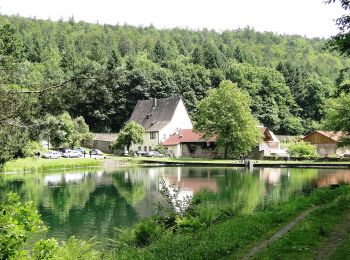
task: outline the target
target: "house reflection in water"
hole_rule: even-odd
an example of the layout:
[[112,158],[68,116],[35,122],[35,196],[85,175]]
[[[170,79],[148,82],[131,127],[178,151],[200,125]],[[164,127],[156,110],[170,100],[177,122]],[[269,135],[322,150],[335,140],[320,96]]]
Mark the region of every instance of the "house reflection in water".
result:
[[333,168],[332,173],[328,173],[326,170],[324,174],[321,169],[320,171],[319,169],[319,175],[317,181],[317,187],[323,187],[332,185],[337,184],[349,184],[350,182],[350,173],[348,172],[344,172],[344,169],[334,169]]
[[283,173],[281,168],[261,168],[259,174],[261,182],[262,181],[265,183],[275,185],[280,183],[281,181],[281,176],[283,175],[287,175],[289,179],[290,173],[290,171],[285,169],[282,170],[284,170]]

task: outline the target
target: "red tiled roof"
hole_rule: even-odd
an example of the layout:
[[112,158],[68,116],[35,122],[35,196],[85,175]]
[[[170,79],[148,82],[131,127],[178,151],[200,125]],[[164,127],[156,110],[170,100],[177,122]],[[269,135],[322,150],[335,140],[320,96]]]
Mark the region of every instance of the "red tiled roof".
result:
[[312,134],[316,132],[329,138],[337,142],[338,140],[339,142],[339,139],[345,135],[345,132],[339,131],[323,131],[317,130],[305,136],[303,139]]
[[176,133],[172,135],[162,143],[163,145],[167,146],[172,145],[176,145],[181,143],[185,143],[204,142],[214,142],[215,140],[215,138],[213,137],[208,140],[207,140],[203,138],[203,134],[193,132],[193,130],[191,129],[181,129]]

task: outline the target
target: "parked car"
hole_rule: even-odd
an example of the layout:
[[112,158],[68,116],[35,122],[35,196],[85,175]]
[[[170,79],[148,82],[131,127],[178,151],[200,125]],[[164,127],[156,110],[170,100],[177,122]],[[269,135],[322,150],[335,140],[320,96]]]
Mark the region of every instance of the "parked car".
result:
[[61,157],[61,153],[57,151],[49,151],[45,153],[41,156],[44,158],[53,159],[59,159]]
[[77,147],[79,148],[75,148],[74,150],[83,154],[83,153],[87,151],[83,148],[81,147]]
[[74,150],[66,150],[63,154],[62,152],[62,157],[71,158],[78,158],[82,156],[82,153],[78,151]]
[[138,156],[146,156],[147,152],[143,151],[137,151],[134,153]]
[[165,155],[160,153],[157,151],[151,151],[145,154],[147,155],[145,156],[150,157],[165,157]]
[[97,149],[95,149],[95,148],[91,150],[91,154],[94,155],[103,155],[103,152],[101,150]]

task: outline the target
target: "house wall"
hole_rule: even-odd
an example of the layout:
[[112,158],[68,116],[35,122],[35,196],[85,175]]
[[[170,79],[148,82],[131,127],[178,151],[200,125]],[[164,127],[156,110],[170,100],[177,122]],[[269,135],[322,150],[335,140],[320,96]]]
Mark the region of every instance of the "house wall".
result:
[[312,144],[331,144],[336,145],[337,143],[337,142],[317,132],[315,132],[305,137],[304,136],[303,140]]
[[187,111],[185,106],[182,100],[180,100],[177,107],[171,120],[164,128],[160,130],[159,140],[159,144],[166,140],[169,136],[177,131],[177,130],[182,129],[192,129],[193,127],[192,122]]
[[315,132],[303,138],[304,141],[313,144],[317,147],[317,151],[320,156],[328,156],[338,154],[342,154],[341,150],[337,150],[337,142],[317,132]]
[[[151,139],[151,134],[150,132],[146,132],[144,135],[144,140],[142,144],[133,144],[130,148],[130,150],[137,151],[139,150],[139,146],[141,146],[141,151],[144,151],[149,152],[151,146],[151,150],[157,145],[159,144],[159,132],[154,132],[156,136],[155,135],[155,139]],[[147,148],[145,151],[145,147],[147,147]]]
[[[147,146],[147,151],[149,151],[149,146],[152,149],[157,145],[161,143],[166,140],[169,136],[179,129],[192,129],[193,127],[192,122],[189,116],[184,104],[182,100],[180,100],[176,108],[173,116],[170,122],[162,129],[158,132],[156,132],[156,139],[150,139],[150,132],[146,132],[144,137],[144,141],[143,144],[136,144],[132,145],[130,149],[134,151],[138,150],[139,146],[141,146],[141,150],[144,151],[144,147]],[[179,151],[178,154],[182,154]],[[177,155],[180,156],[182,155]]]
[[182,155],[181,145],[179,144],[177,145],[166,146],[167,150],[168,148],[168,152],[169,152],[175,156],[176,157],[181,157]]
[[181,145],[182,157],[203,158],[223,158],[224,156],[224,152],[220,152],[216,151],[213,143],[210,143],[210,146],[207,146],[207,142],[202,142],[204,143],[181,143]]
[[99,149],[100,150],[105,153],[113,153],[112,148],[111,150],[112,144],[112,142],[110,141],[94,140],[93,141],[93,148]]

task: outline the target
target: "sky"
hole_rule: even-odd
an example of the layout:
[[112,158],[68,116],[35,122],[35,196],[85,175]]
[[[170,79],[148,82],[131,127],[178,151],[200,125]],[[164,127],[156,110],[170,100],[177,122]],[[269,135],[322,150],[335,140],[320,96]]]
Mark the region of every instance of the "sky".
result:
[[324,0],[92,0],[0,0],[0,13],[4,14],[55,20],[62,18],[65,20],[73,16],[76,22],[82,20],[88,22],[104,24],[126,24],[138,26],[147,26],[151,24],[158,28],[170,28],[177,27],[197,30],[205,28],[218,31],[227,30],[233,30],[249,26],[258,31],[268,31],[280,34],[297,34],[309,37],[330,37],[338,32],[333,20],[345,13],[338,3],[328,5],[324,4]]

